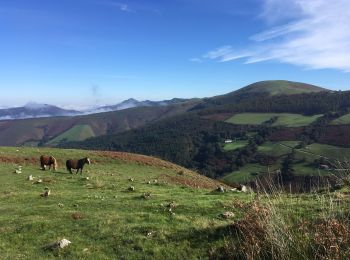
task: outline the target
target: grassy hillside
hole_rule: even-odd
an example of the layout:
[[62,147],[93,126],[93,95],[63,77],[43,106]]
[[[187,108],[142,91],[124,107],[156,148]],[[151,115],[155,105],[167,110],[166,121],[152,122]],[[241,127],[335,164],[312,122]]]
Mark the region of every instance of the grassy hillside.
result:
[[63,133],[47,142],[46,145],[54,146],[58,144],[63,141],[82,141],[86,139],[91,137],[95,137],[95,135],[90,125],[76,125],[71,128]]
[[[257,152],[259,155],[272,156],[276,158],[269,167],[270,172],[274,172],[276,170],[281,169],[284,158],[294,150],[295,154],[295,158],[293,162],[294,176],[327,176],[334,174],[334,171],[320,168],[315,161],[323,158],[324,162],[323,164],[329,164],[330,168],[339,167],[339,162],[349,161],[350,157],[350,148],[345,148],[324,144],[314,143],[303,148],[297,148],[300,141],[269,142],[269,141],[257,147]],[[235,171],[229,173],[222,178],[223,181],[229,184],[236,183],[245,183],[253,180],[259,175],[267,173],[267,166],[257,163],[249,163]]]
[[[96,136],[121,132],[140,127],[152,122],[165,118],[186,112],[189,109],[196,104],[196,100],[189,101],[167,106],[153,107],[142,107],[134,108],[111,112],[71,117],[62,117],[44,118],[17,120],[0,121],[0,145],[21,145],[30,142],[34,142],[44,144],[51,141],[55,144],[58,141],[69,136],[68,140],[78,137],[73,141],[78,141],[87,134],[88,138],[92,133]],[[88,132],[82,135],[75,135],[80,125],[84,125],[86,130],[92,128]]]
[[269,120],[276,118],[272,125],[272,126],[276,126],[295,127],[306,126],[310,124],[323,115],[306,116],[298,114],[280,113],[241,113],[235,115],[225,121],[227,122],[240,125],[248,124],[253,125],[259,125]]
[[272,96],[277,95],[289,95],[305,93],[311,93],[324,91],[328,91],[328,90],[320,87],[308,84],[297,82],[288,81],[282,80],[271,80],[269,81],[263,81],[254,83],[243,88],[237,91],[239,94],[246,93],[267,93]]
[[[197,238],[191,238],[192,232],[199,232],[198,238],[207,236],[199,230],[214,229],[230,222],[217,217],[234,198],[246,197],[242,195],[226,194],[220,196],[209,192],[220,184],[211,180],[173,164],[149,157],[122,153],[112,153],[71,150],[24,148],[0,148],[0,179],[2,184],[0,188],[0,216],[0,249],[3,259],[27,258],[26,259],[53,257],[99,259],[125,256],[135,258],[147,257],[165,258],[178,258],[187,256],[196,257],[203,257],[208,254],[208,249],[224,243],[224,233],[217,238],[196,243]],[[80,158],[88,155],[93,161],[93,165],[87,165],[83,175],[71,175],[63,168],[63,163],[66,158]],[[38,159],[40,154],[54,154],[59,160],[59,169],[55,173],[39,170]],[[67,249],[59,251],[43,250],[43,246],[63,237],[73,242]],[[48,198],[39,197],[45,190],[46,186],[52,192]],[[22,165],[22,174],[12,173],[18,164]],[[167,205],[173,201],[177,204],[170,213]],[[150,198],[141,198],[144,193],[150,193]],[[33,181],[26,180],[29,175],[35,177]],[[38,179],[42,179],[44,183],[34,184]],[[129,186],[134,186],[135,191],[128,191]],[[190,194],[191,200],[187,199]]]
[[331,122],[332,125],[349,125],[350,123],[350,113],[348,114],[346,114],[336,119]]
[[[349,231],[348,224],[344,220],[349,213],[347,196],[334,194],[316,195],[282,195],[271,197],[247,193],[231,192],[220,193],[212,191],[218,183],[173,164],[153,158],[134,154],[39,148],[0,148],[0,234],[1,259],[46,259],[50,258],[79,259],[165,259],[250,258],[273,253],[273,259],[288,259],[292,256],[302,255],[304,259],[314,259],[315,255],[320,254],[320,244],[325,243],[329,246],[341,248],[341,256],[348,256],[346,249],[347,241],[344,233],[337,233],[338,240],[333,240],[326,235],[327,229],[321,228],[320,223],[326,223],[331,228],[325,221],[331,220],[342,227],[345,233]],[[93,163],[86,166],[83,175],[68,174],[62,165],[67,158],[78,158],[89,155]],[[39,170],[37,158],[41,154],[54,154],[59,160],[60,167],[56,173]],[[44,249],[49,244],[64,237],[73,243],[63,249]],[[288,238],[288,244],[281,246],[273,241],[285,241],[284,233]],[[17,174],[13,173],[20,163],[23,172]],[[336,199],[341,202],[330,207],[328,202]],[[39,196],[47,189],[51,191],[48,197]],[[331,260],[336,256],[333,251],[327,252]],[[227,218],[219,215],[229,211],[231,216]],[[323,240],[318,240],[314,234],[320,234]],[[31,181],[27,179],[30,174],[35,178]],[[274,233],[271,228],[283,231]],[[129,190],[130,185],[134,187],[134,191]],[[42,183],[36,183],[41,178]]]

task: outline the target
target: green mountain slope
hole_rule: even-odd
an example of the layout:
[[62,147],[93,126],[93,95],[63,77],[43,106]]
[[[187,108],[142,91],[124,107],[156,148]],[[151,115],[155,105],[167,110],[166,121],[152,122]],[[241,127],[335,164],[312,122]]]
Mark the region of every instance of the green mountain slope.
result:
[[312,85],[298,82],[287,81],[283,80],[272,80],[268,81],[263,81],[254,83],[247,86],[239,90],[232,93],[239,94],[267,93],[272,96],[277,95],[289,95],[307,93],[312,93],[316,92],[329,91],[327,89]]
[[[194,106],[198,101],[196,99],[167,106],[151,107],[140,107],[111,112],[101,113],[82,116],[68,117],[41,118],[33,119],[14,120],[0,121],[0,145],[20,145],[28,143],[55,144],[59,140],[66,138],[63,134],[68,132],[69,137],[68,140],[82,140],[82,137],[86,137],[97,136],[121,132],[143,126],[146,124],[165,118],[185,112]],[[79,135],[70,135],[78,130],[76,127],[82,125],[89,128],[89,134]]]

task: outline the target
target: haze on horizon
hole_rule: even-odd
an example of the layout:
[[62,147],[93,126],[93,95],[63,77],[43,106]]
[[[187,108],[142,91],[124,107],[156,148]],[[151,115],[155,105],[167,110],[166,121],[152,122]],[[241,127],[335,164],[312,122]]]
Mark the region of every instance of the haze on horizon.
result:
[[350,17],[350,2],[346,0],[333,1],[321,0],[222,0],[218,1],[204,0],[145,1],[137,0],[65,0],[57,1],[35,0],[12,0],[3,2],[0,8],[1,57],[0,64],[1,107],[11,107],[23,105],[29,102],[47,103],[76,109],[106,104],[115,104],[128,98],[158,100],[180,98],[205,97],[227,93],[256,81],[278,79],[304,82],[336,90],[350,90],[350,32],[347,25]]

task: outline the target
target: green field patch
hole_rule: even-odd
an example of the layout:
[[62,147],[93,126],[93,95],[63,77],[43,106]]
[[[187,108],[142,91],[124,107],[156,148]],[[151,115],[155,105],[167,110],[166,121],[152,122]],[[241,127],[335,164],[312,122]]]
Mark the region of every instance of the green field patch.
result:
[[90,125],[75,125],[73,127],[46,143],[46,145],[56,145],[60,143],[62,141],[82,141],[86,139],[91,137],[95,137],[95,135]]
[[293,147],[294,149],[299,143],[299,141],[283,141],[281,142],[266,142],[258,147],[258,152],[262,154],[270,155],[275,156],[279,156],[287,154],[291,152]]
[[240,140],[236,141],[231,142],[233,143],[228,143],[224,144],[223,148],[225,151],[229,151],[238,149],[244,147],[248,144],[248,140]]
[[225,121],[232,124],[251,125],[259,125],[275,117],[278,119],[271,125],[273,126],[297,127],[306,126],[312,123],[318,118],[323,115],[305,116],[300,114],[280,113],[241,113],[233,116]]
[[226,175],[222,178],[222,181],[228,184],[241,183],[243,183],[251,181],[255,179],[258,175],[263,174],[267,172],[267,170],[266,166],[264,166],[257,164],[246,164],[246,165],[242,167],[238,170],[233,172]]
[[350,113],[345,115],[344,115],[334,120],[329,124],[333,125],[345,125],[350,124]]
[[331,145],[315,143],[310,145],[309,145],[301,150],[306,153],[311,153],[315,159],[319,158],[321,156],[334,160],[346,161],[350,160],[350,148],[345,148]]

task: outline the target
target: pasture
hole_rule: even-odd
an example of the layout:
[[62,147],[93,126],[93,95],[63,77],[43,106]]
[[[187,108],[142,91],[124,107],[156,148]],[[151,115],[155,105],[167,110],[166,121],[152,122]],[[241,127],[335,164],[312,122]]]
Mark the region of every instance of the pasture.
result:
[[[2,184],[0,188],[0,245],[1,257],[5,259],[25,259],[58,257],[76,259],[96,259],[125,258],[130,259],[151,258],[162,259],[197,258],[206,257],[209,250],[214,250],[224,244],[227,232],[215,233],[215,230],[230,223],[230,221],[217,217],[221,213],[231,208],[232,201],[237,199],[250,200],[250,195],[229,193],[221,194],[212,193],[219,183],[174,165],[154,158],[127,154],[118,154],[71,150],[0,147],[0,180]],[[64,167],[65,158],[80,158],[88,155],[93,163],[85,166],[83,175],[69,174]],[[37,158],[44,153],[53,153],[59,162],[58,172],[41,171]],[[43,250],[45,245],[62,238],[69,239],[73,243],[63,250]],[[47,187],[52,193],[46,199],[40,196]],[[22,167],[22,174],[13,174],[14,170],[20,163]],[[26,180],[30,174],[34,177],[33,181]],[[167,207],[172,202],[176,202],[174,208]],[[128,191],[129,186],[134,186],[134,191]],[[34,184],[40,178],[42,183]],[[149,193],[149,198],[142,196]]]
[[46,145],[53,146],[57,145],[62,141],[82,141],[86,139],[91,137],[95,137],[95,135],[90,125],[76,125],[54,138],[48,142],[47,141]]
[[231,143],[227,143],[223,145],[223,149],[226,151],[229,151],[238,149],[243,147],[247,145],[248,144],[248,140],[236,140],[238,141],[234,141]]
[[306,116],[300,114],[282,113],[239,113],[226,120],[226,122],[234,124],[243,125],[260,125],[265,122],[275,117],[278,119],[271,125],[274,126],[297,127],[309,125],[322,115]]
[[336,119],[331,122],[331,125],[346,125],[350,124],[350,113],[348,114],[346,114]]
[[[0,244],[1,259],[50,259],[54,258],[69,259],[200,259],[240,257],[246,255],[245,246],[250,236],[239,236],[234,228],[234,223],[238,223],[235,228],[240,228],[240,223],[247,223],[255,210],[271,210],[269,218],[278,230],[296,230],[300,222],[311,224],[332,214],[344,217],[347,213],[348,197],[342,197],[342,202],[330,208],[328,202],[330,196],[335,198],[336,194],[318,195],[285,195],[281,194],[277,197],[267,197],[251,193],[228,192],[222,193],[214,191],[219,183],[178,166],[152,157],[123,153],[99,152],[76,150],[64,150],[44,148],[21,148],[3,147],[0,151]],[[282,254],[300,254],[312,257],[318,248],[311,235],[317,231],[308,231],[304,234],[299,233],[289,233],[292,245],[280,249],[277,244],[273,245],[275,252],[285,252]],[[87,166],[83,175],[69,174],[63,167],[64,161],[69,158],[81,158],[86,156],[92,159],[92,164]],[[40,171],[37,157],[41,154],[54,154],[58,160],[60,168],[56,172]],[[46,245],[63,238],[67,239],[73,243],[63,249],[44,249]],[[273,232],[259,240],[259,233],[252,233],[254,239],[258,239],[258,246],[278,241]],[[220,214],[228,211],[233,212],[233,218],[223,218]],[[51,190],[50,196],[45,197],[39,196],[46,190]],[[256,225],[262,225],[263,230],[268,230],[263,219]],[[22,168],[21,173],[14,173],[20,164]],[[35,180],[28,180],[29,175],[33,176]]]

